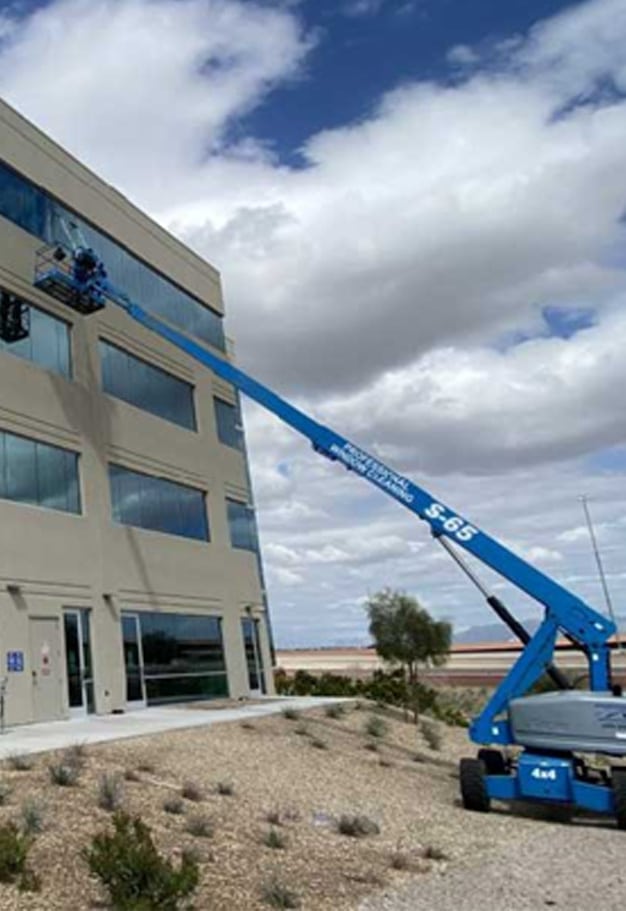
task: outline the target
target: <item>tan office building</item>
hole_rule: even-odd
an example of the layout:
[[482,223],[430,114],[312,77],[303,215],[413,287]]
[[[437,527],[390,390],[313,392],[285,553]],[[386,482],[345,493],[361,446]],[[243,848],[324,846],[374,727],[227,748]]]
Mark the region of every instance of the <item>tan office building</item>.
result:
[[81,234],[104,260],[111,280],[143,307],[210,348],[226,353],[219,274],[7,106],[0,103],[0,558],[0,675],[6,682],[6,712],[8,724],[67,717],[92,711],[103,714],[138,706],[226,696],[247,696],[272,687],[269,633],[243,435],[235,390],[111,305],[93,315],[83,317],[33,286],[36,252],[67,241],[67,231]]

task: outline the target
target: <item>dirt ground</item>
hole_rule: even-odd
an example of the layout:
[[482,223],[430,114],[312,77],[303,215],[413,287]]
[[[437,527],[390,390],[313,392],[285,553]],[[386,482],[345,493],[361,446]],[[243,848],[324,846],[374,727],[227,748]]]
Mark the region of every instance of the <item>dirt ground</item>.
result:
[[[60,787],[51,783],[47,765],[56,757],[39,755],[30,771],[15,771],[4,762],[0,780],[12,788],[5,805],[0,808],[0,821],[18,820],[24,800],[36,800],[45,807],[45,827],[31,849],[31,864],[43,882],[40,893],[19,893],[14,886],[0,885],[0,909],[59,909],[77,911],[106,906],[105,895],[88,871],[80,853],[93,834],[110,825],[110,814],[97,806],[101,774],[135,772],[138,780],[124,780],[123,809],[147,821],[159,847],[173,857],[192,846],[201,858],[201,882],[195,902],[196,909],[260,911],[269,906],[262,900],[264,886],[274,877],[299,897],[303,911],[353,911],[360,906],[392,908],[394,894],[408,894],[418,880],[428,890],[447,877],[460,877],[494,861],[499,851],[520,839],[528,844],[538,832],[549,833],[547,823],[498,811],[488,815],[466,813],[458,804],[457,758],[472,752],[463,729],[443,728],[442,751],[431,751],[414,726],[386,716],[386,736],[375,739],[365,733],[371,710],[349,707],[343,717],[329,718],[320,708],[292,720],[280,715],[243,723],[233,722],[86,748],[85,764],[76,787]],[[357,839],[339,833],[336,820],[343,814],[364,814],[379,825],[380,833]],[[192,782],[202,790],[202,801],[184,800],[184,812],[176,815],[164,811],[163,801],[178,796],[185,782]],[[194,837],[186,831],[188,820],[199,813],[209,818],[215,830],[211,838]],[[273,813],[281,818],[275,829],[286,837],[285,848],[270,848],[264,843]],[[232,785],[233,794],[218,794],[219,783]],[[410,902],[396,907],[419,907]]]

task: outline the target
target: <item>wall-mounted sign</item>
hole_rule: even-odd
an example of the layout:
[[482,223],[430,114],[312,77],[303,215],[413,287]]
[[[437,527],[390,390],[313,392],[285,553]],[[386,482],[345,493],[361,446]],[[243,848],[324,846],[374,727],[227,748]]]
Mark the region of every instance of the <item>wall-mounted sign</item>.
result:
[[42,675],[46,676],[50,674],[51,669],[50,664],[50,647],[48,642],[44,641],[41,647],[40,654],[41,666],[40,670]]
[[23,651],[7,651],[6,656],[6,667],[8,672],[24,672],[24,655]]

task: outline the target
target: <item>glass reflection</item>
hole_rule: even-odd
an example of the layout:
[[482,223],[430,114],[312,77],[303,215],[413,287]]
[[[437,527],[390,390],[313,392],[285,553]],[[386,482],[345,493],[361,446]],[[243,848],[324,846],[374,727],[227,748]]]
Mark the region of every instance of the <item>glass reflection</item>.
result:
[[204,492],[192,487],[124,468],[110,463],[109,469],[113,519],[120,523],[199,540],[209,541],[209,529]]
[[195,430],[196,426],[193,395],[193,386],[107,342],[100,341],[100,349],[102,372],[102,383],[104,391],[133,405],[188,429]]

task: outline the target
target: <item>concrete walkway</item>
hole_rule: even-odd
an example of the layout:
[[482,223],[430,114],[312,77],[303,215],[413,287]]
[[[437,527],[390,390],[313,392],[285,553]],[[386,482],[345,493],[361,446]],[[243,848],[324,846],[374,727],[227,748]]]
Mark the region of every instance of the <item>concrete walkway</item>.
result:
[[202,708],[178,706],[149,708],[131,711],[118,715],[93,715],[74,719],[17,726],[6,730],[0,737],[0,759],[16,754],[36,753],[65,748],[75,743],[90,744],[149,735],[180,729],[201,727],[219,723],[258,718],[282,712],[286,707],[303,710],[345,700],[325,697],[270,697],[262,701],[229,708]]

